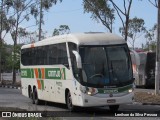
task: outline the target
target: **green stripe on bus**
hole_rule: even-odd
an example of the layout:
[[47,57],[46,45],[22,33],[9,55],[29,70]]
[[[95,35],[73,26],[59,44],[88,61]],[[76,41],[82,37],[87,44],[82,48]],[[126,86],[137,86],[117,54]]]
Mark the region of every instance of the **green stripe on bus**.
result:
[[132,89],[133,85],[129,85],[124,87],[118,88],[118,92],[122,92],[126,91],[130,89]]
[[103,94],[109,93],[113,93],[124,92],[132,88],[132,83],[131,85],[123,86],[125,87],[113,88],[107,88],[109,89],[105,88],[107,89],[103,89],[99,88],[98,90],[98,93],[103,93],[101,94],[105,93]]
[[64,76],[64,80],[66,80],[66,77],[65,68],[63,68]]
[[45,78],[48,79],[57,79],[61,80],[61,79],[65,80],[66,79],[65,68],[62,69],[58,68],[46,68],[45,71]]
[[[45,76],[44,74],[46,80],[47,79],[55,79],[62,80],[66,80],[66,73],[65,68],[45,68]],[[34,70],[32,69],[21,69],[21,77],[24,78],[34,78],[35,77],[34,74]],[[40,68],[38,68],[38,76],[41,80],[42,78],[42,72]]]
[[30,69],[31,73],[31,78],[34,78],[34,70],[32,69]]
[[39,68],[38,68],[39,78],[43,78],[42,77],[41,69]]
[[34,74],[33,74],[31,69],[21,69],[21,77],[24,78],[34,78]]

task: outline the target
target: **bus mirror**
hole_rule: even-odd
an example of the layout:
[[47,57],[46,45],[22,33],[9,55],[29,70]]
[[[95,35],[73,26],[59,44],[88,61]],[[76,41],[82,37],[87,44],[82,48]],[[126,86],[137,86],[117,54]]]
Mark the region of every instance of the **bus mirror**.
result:
[[74,51],[72,51],[76,58],[77,68],[82,68],[81,57],[78,52],[73,50]]

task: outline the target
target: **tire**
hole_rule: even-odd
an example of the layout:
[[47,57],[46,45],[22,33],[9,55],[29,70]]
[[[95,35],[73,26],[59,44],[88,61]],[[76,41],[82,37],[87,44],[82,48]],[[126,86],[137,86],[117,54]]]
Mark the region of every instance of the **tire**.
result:
[[33,97],[32,91],[30,87],[28,90],[28,97],[32,99]]
[[66,101],[67,107],[69,110],[70,111],[75,111],[75,107],[72,103],[72,100],[70,92],[68,92],[67,95]]
[[43,101],[41,100],[39,100],[38,95],[37,89],[35,88],[33,92],[33,96],[32,103],[37,105],[41,105]]
[[110,105],[109,107],[110,111],[114,112],[118,111],[119,107],[119,105]]

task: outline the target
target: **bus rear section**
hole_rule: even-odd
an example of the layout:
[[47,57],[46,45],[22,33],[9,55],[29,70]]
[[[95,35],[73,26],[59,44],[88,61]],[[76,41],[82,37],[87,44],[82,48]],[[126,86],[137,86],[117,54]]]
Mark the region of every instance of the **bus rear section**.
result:
[[[138,86],[142,86],[147,87],[145,88],[152,87],[152,89],[155,85],[155,63],[156,53],[154,52],[136,52],[135,50],[134,54],[132,53],[131,52],[132,59],[132,63],[133,71],[135,79],[135,85]],[[135,56],[134,56],[135,54],[138,55],[138,59],[137,60]],[[134,66],[136,66],[136,70],[135,68]]]

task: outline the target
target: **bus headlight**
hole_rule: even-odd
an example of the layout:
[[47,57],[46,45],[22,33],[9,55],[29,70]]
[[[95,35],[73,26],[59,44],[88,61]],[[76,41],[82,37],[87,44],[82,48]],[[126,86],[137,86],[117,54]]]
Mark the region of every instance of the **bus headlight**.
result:
[[92,95],[90,96],[97,94],[98,92],[99,91],[95,88],[88,87],[82,86],[80,86],[80,88],[81,92],[87,94],[88,95]]
[[95,88],[88,88],[87,90],[87,94],[92,96],[93,95],[97,94],[98,92],[99,91]]
[[131,93],[133,92],[133,89],[129,89],[128,92]]
[[92,95],[92,93],[88,91],[87,93],[88,95]]

